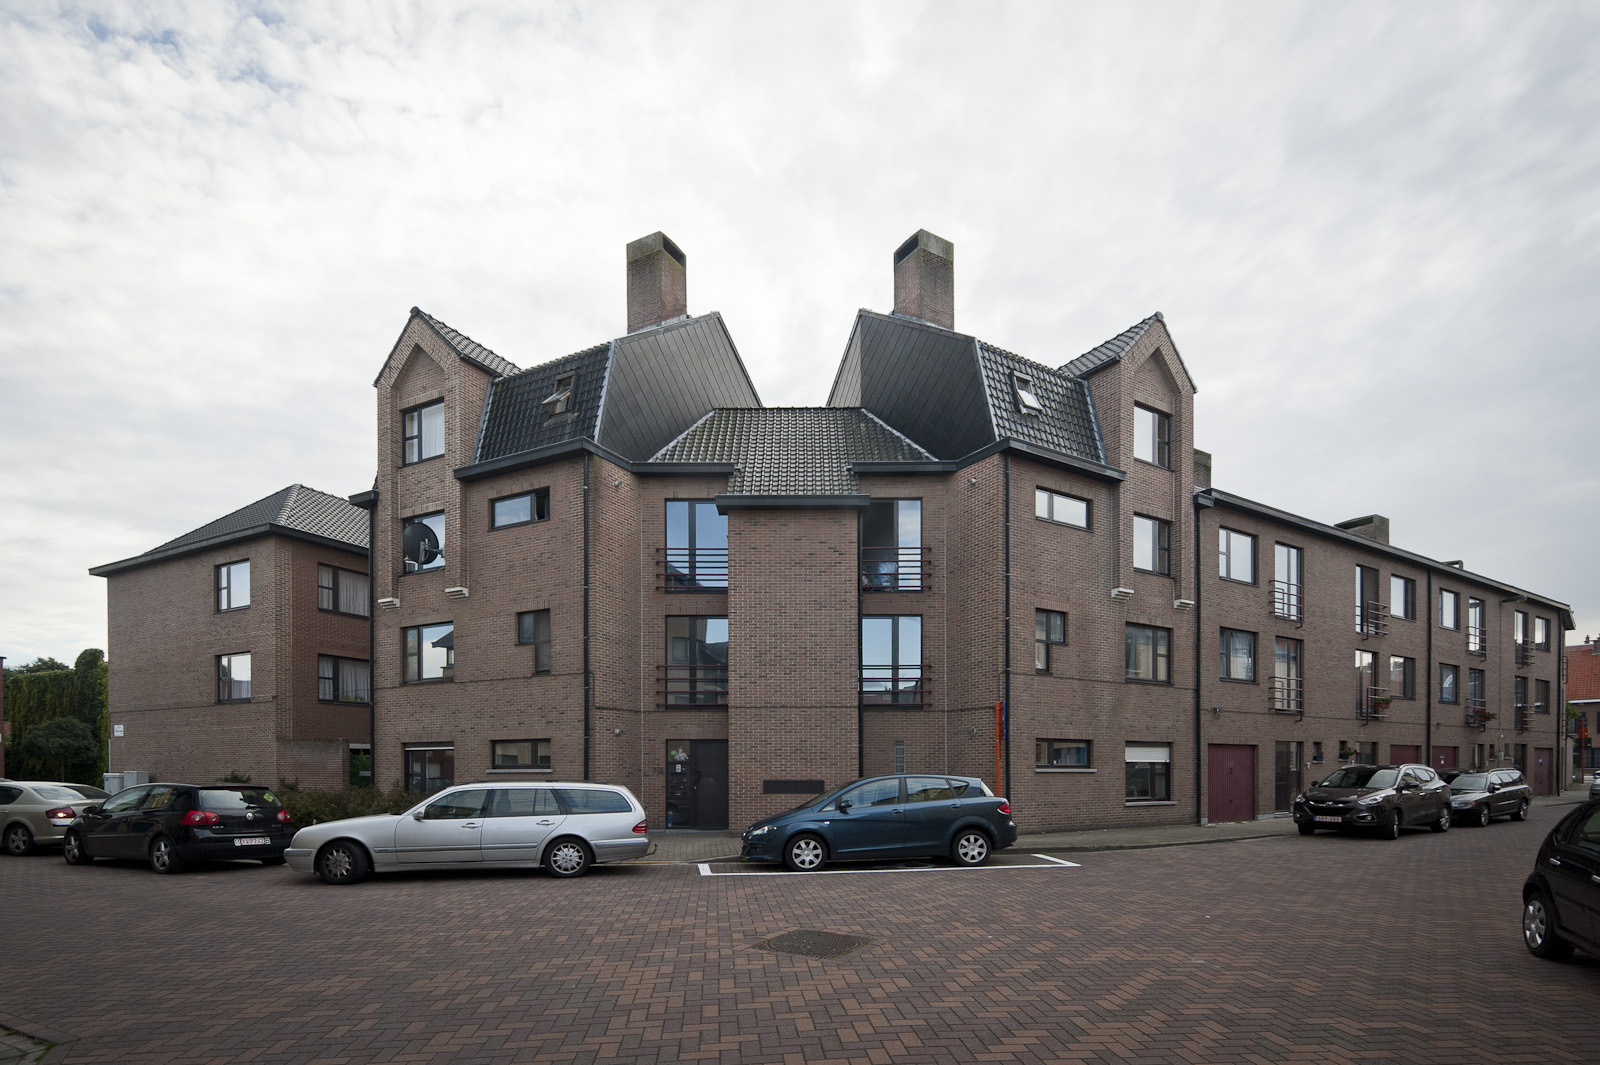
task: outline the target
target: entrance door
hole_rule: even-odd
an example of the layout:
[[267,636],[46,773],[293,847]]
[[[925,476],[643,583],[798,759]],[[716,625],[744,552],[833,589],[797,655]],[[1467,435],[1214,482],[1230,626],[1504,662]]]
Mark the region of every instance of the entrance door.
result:
[[1532,784],[1534,795],[1547,795],[1552,794],[1553,756],[1553,748],[1536,747],[1534,751],[1535,759],[1532,771]]
[[667,801],[667,827],[710,829],[726,828],[728,824],[727,740],[669,740],[666,747]]
[[1255,820],[1255,748],[1251,746],[1213,744],[1208,747],[1208,819],[1211,823]]
[[1458,747],[1434,747],[1433,752],[1433,768],[1438,771],[1442,771],[1457,768]]
[[1277,741],[1275,748],[1275,812],[1287,812],[1291,810],[1294,798],[1302,789],[1303,742],[1299,741]]
[[1392,744],[1390,750],[1391,764],[1416,763],[1420,758],[1420,747],[1416,745],[1406,745]]

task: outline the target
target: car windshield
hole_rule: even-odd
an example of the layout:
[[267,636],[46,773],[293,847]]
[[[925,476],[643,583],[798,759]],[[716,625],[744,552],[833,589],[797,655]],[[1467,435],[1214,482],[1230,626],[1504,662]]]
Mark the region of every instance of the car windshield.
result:
[[1322,782],[1322,786],[1330,788],[1382,788],[1393,787],[1398,777],[1398,769],[1382,769],[1368,765],[1343,767]]
[[1465,792],[1486,790],[1488,781],[1487,774],[1462,774],[1457,776],[1450,781],[1450,787],[1452,791]]
[[49,801],[79,802],[86,798],[67,787],[53,785],[34,786],[33,790],[39,798]]

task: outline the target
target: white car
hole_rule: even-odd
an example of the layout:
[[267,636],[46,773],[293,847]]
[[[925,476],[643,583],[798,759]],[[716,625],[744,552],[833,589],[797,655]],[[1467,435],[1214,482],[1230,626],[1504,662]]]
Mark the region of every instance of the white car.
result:
[[404,813],[357,817],[326,822],[298,830],[284,855],[291,868],[302,873],[314,873],[330,885],[359,883],[371,872],[443,868],[495,868],[543,866],[554,877],[582,876],[591,864],[641,857],[650,851],[644,809],[626,787],[592,783],[539,782],[465,783],[434,794]]

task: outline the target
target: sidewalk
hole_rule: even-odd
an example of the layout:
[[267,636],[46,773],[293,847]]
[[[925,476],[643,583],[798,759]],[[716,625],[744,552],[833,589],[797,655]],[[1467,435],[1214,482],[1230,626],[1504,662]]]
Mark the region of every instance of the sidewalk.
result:
[[[1011,850],[1026,852],[1067,853],[1178,846],[1268,838],[1296,834],[1296,825],[1288,815],[1247,822],[1065,831],[1021,834]],[[697,863],[738,861],[741,840],[735,832],[676,830],[651,832],[656,851],[641,861],[652,863]],[[1558,796],[1539,796],[1534,799],[1535,806],[1570,805],[1587,800],[1587,790],[1569,790]]]

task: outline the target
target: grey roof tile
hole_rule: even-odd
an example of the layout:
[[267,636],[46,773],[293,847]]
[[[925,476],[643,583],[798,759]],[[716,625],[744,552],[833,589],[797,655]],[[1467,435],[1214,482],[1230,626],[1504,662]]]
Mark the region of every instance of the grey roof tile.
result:
[[363,550],[367,549],[369,528],[367,511],[350,504],[347,500],[296,483],[163,544],[145,554],[153,554],[223,537],[268,525],[337,540]]
[[1162,314],[1157,312],[1059,368],[1059,372],[1074,377],[1087,376],[1108,364],[1118,360],[1146,333],[1153,323],[1164,320]]
[[498,377],[519,373],[519,367],[491,350],[416,307],[412,307],[411,314],[422,319],[463,358],[473,362]]
[[[487,461],[575,439],[593,439],[612,346],[611,341],[495,380],[489,386],[475,461]],[[572,396],[565,413],[555,414],[543,404],[554,394],[558,380],[569,373],[573,376]]]
[[[1105,458],[1087,382],[978,340],[979,359],[990,399],[994,421],[1000,435],[1098,463],[1104,463]],[[1027,413],[1018,406],[1015,381],[1018,375],[1027,377],[1042,408],[1038,413]]]

